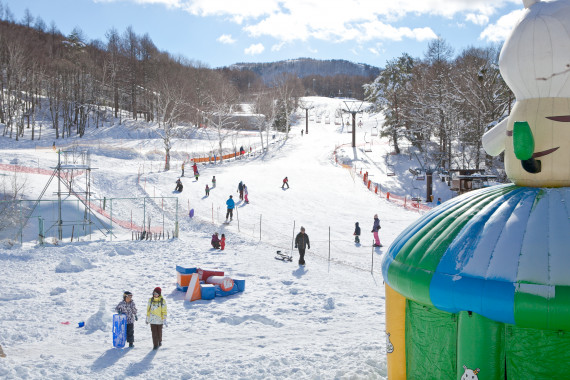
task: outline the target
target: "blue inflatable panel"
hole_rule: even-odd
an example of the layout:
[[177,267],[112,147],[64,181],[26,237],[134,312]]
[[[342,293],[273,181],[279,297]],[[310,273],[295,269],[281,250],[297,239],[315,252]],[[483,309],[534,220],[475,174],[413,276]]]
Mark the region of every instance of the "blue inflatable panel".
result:
[[113,314],[113,347],[118,348],[122,348],[125,346],[127,335],[127,318],[126,314]]
[[182,286],[177,283],[176,286],[177,290],[184,292],[187,292],[188,286]]
[[234,283],[237,287],[239,292],[243,292],[245,289],[245,280],[243,279],[233,279]]
[[185,274],[190,274],[195,273],[197,272],[197,268],[187,268],[179,266],[176,266],[176,270],[178,273]]
[[208,284],[202,284],[200,285],[201,289],[201,298],[204,300],[210,300],[215,298],[216,292],[216,288],[214,285]]
[[238,288],[234,281],[234,285],[232,289],[228,291],[224,291],[217,285],[215,285],[215,295],[216,297],[220,297],[227,296],[235,294],[239,292]]

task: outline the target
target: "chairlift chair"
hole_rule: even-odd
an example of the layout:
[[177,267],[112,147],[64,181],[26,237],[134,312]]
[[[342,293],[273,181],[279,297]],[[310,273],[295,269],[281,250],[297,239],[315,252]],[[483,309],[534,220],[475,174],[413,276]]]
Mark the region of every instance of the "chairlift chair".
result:
[[376,126],[374,126],[371,130],[371,135],[374,136],[378,136],[378,121],[376,118]]

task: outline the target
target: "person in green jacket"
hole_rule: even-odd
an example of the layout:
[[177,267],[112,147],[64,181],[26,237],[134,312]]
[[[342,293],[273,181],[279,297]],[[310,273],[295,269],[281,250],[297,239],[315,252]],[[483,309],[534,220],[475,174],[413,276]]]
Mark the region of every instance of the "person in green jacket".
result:
[[162,346],[162,328],[167,326],[167,309],[166,302],[162,296],[160,287],[156,287],[153,292],[153,296],[149,299],[147,307],[147,313],[146,324],[150,324],[153,342],[153,349],[156,350],[160,346]]

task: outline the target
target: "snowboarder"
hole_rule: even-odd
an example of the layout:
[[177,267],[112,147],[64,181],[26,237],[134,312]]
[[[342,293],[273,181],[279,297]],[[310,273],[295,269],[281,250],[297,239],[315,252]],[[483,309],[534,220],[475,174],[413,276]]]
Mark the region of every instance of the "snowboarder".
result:
[[357,221],[355,224],[355,230],[353,234],[355,237],[355,243],[359,244],[360,242],[360,238],[361,230]]
[[220,246],[221,250],[224,250],[225,248],[225,243],[226,241],[225,234],[222,234],[221,237],[220,242]]
[[181,166],[181,168],[182,172],[181,177],[184,177],[184,169],[185,163],[183,162]]
[[305,256],[305,248],[310,249],[310,244],[308,235],[305,232],[305,228],[301,226],[300,230],[295,239],[295,248],[298,248],[299,254],[300,255],[299,260],[299,265],[305,265],[304,254]]
[[382,245],[381,245],[378,233],[380,228],[381,230],[380,221],[377,214],[375,214],[374,217],[374,222],[372,232],[374,236],[374,247],[382,247]]
[[209,184],[206,184],[205,189],[205,195],[208,196],[209,196],[210,189],[208,185]]
[[137,309],[133,300],[132,299],[132,293],[126,290],[123,294],[123,300],[116,306],[115,310],[120,314],[126,314],[127,320],[127,342],[129,343],[129,347],[134,347],[134,321],[138,320],[137,313]]
[[246,185],[244,183],[243,187],[243,191],[245,203],[247,204],[249,203],[248,194],[248,189]]
[[156,287],[153,291],[153,296],[148,300],[147,311],[146,324],[150,324],[153,342],[153,349],[157,350],[159,346],[162,346],[162,332],[163,326],[167,328],[167,308],[165,299],[161,296],[161,287]]
[[235,203],[231,194],[226,202],[227,208],[226,218],[226,222],[228,222],[228,216],[230,221],[233,219],[233,210],[235,206]]
[[285,177],[283,180],[282,188],[283,190],[284,186],[288,186],[286,187],[289,188],[288,179],[288,177]]
[[212,187],[213,189],[216,185],[216,180],[215,176],[213,176],[212,181]]
[[243,186],[244,186],[242,181],[240,181],[239,185],[238,183],[238,188],[237,192],[239,192],[239,199],[242,200],[243,200],[243,189],[244,191]]
[[181,181],[179,177],[176,182],[176,186],[175,191],[182,192],[183,190],[183,186]]
[[216,249],[220,249],[220,241],[218,236],[218,232],[215,232],[212,236],[211,243],[212,247]]

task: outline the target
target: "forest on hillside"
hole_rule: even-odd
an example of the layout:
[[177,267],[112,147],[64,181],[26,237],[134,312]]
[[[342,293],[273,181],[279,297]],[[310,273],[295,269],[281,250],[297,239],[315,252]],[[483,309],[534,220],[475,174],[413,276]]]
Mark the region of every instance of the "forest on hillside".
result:
[[200,62],[159,50],[148,34],[138,35],[130,26],[122,32],[112,28],[106,34],[105,41],[89,40],[79,28],[64,36],[53,22],[48,27],[40,16],[34,16],[28,9],[21,20],[16,20],[9,8],[0,3],[0,119],[4,136],[17,140],[21,138],[37,139],[41,130],[37,131],[36,120],[47,120],[57,139],[75,135],[82,137],[87,128],[96,128],[109,117],[140,119],[157,124],[163,131],[167,156],[169,151],[170,130],[175,125],[212,126],[220,132],[235,128],[235,121],[230,115],[241,110],[241,103],[251,103],[251,112],[257,115],[255,126],[261,133],[276,129],[287,132],[292,114],[298,106],[300,97],[310,95],[351,97],[372,102],[371,111],[382,111],[387,117],[381,134],[389,137],[395,153],[399,153],[402,144],[410,144],[426,157],[425,161],[435,162],[444,169],[492,167],[493,163],[481,148],[481,135],[509,112],[515,98],[501,77],[498,65],[499,46],[484,48],[467,48],[456,55],[443,38],[432,40],[423,58],[414,58],[406,54],[388,61],[383,69],[364,67],[343,60],[317,61],[306,58],[269,64],[239,64],[214,70]]

